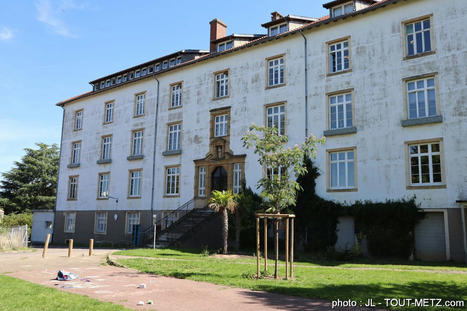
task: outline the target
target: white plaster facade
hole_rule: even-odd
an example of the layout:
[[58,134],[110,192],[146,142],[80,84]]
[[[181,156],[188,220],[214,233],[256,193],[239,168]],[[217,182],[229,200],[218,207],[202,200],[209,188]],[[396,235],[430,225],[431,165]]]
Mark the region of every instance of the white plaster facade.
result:
[[[322,173],[317,182],[317,193],[324,198],[348,203],[358,200],[381,201],[415,196],[423,209],[460,208],[456,200],[467,197],[467,106],[465,102],[467,95],[467,41],[465,30],[467,26],[467,3],[463,0],[412,0],[399,1],[382,8],[303,30],[308,42],[308,131],[321,138],[327,127],[327,93],[353,89],[353,118],[357,133],[327,137],[326,144],[319,147],[316,163]],[[305,101],[304,40],[299,32],[277,39],[170,70],[142,80],[64,103],[63,131],[57,203],[56,211],[91,211],[103,209],[138,210],[150,210],[153,163],[155,160],[154,191],[154,210],[171,210],[192,199],[195,194],[195,167],[193,160],[204,158],[209,150],[210,109],[231,107],[230,134],[230,149],[236,154],[246,154],[245,169],[246,184],[254,189],[263,172],[251,150],[242,148],[241,137],[252,123],[265,124],[265,104],[286,103],[286,130],[290,144],[301,143],[305,137]],[[407,179],[408,159],[406,142],[442,138],[443,187],[409,189]],[[401,126],[401,120],[406,120],[405,79],[432,73],[436,78],[436,93],[442,122],[408,127]],[[327,149],[355,147],[357,191],[327,192]],[[434,54],[409,59],[405,58],[404,21],[431,15]],[[327,75],[327,42],[348,37],[350,47],[351,71],[335,75]],[[283,54],[285,61],[285,86],[266,88],[266,58]],[[181,155],[162,156],[167,147],[167,123],[182,121]],[[180,196],[165,197],[165,166],[181,165]],[[229,69],[230,97],[213,101],[214,72]],[[144,128],[144,159],[129,162],[131,130]],[[142,168],[142,194],[140,199],[128,199],[128,170]],[[110,172],[110,195],[119,198],[118,206],[114,200],[97,200],[98,172]],[[97,164],[100,152],[100,138],[108,133],[113,135],[111,164]],[[169,110],[170,84],[182,81],[182,107]],[[133,118],[134,95],[146,90],[145,117]],[[79,175],[78,200],[67,201],[67,182],[70,175]],[[82,140],[80,166],[70,170],[71,142]],[[103,125],[104,103],[115,100],[114,123]],[[80,109],[84,111],[83,130],[73,131],[74,112]],[[155,123],[157,127],[156,151],[153,159]],[[157,121],[155,114],[159,85],[159,110]]]

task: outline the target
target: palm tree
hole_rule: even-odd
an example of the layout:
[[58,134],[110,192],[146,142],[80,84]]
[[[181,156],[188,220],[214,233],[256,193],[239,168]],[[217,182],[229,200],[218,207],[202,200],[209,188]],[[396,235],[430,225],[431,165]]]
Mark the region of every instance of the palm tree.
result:
[[211,196],[208,207],[213,209],[217,212],[222,212],[223,224],[223,230],[222,234],[223,238],[223,254],[227,254],[228,244],[228,211],[233,213],[237,210],[238,204],[235,200],[236,195],[233,195],[231,191],[222,191],[214,190],[211,194]]

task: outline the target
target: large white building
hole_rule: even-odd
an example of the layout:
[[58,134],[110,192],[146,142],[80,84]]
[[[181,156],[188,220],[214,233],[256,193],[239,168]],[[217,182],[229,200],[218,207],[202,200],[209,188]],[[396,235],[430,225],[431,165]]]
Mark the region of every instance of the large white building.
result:
[[463,0],[354,0],[337,0],[325,4],[331,15],[320,19],[271,13],[271,21],[264,24],[268,35],[226,35],[226,25],[217,19],[211,21],[210,50],[183,50],[93,81],[92,91],[58,103],[63,109],[63,126],[54,236],[55,242],[62,243],[70,237],[83,242],[90,238],[116,243],[129,242],[134,224],[140,224],[143,231],[151,227],[153,213],[166,218],[164,226],[183,214],[169,213],[181,207],[204,207],[212,189],[239,189],[241,180],[254,189],[263,172],[253,151],[243,148],[241,138],[252,123],[277,126],[281,132],[288,135],[291,144],[301,143],[307,135],[326,136],[326,144],[319,148],[316,163],[321,172],[316,191],[323,198],[344,202],[409,198],[414,196],[427,215],[415,230],[416,254],[419,258],[463,260],[466,253],[465,217],[462,206],[467,198],[467,104],[467,67],[467,2]]

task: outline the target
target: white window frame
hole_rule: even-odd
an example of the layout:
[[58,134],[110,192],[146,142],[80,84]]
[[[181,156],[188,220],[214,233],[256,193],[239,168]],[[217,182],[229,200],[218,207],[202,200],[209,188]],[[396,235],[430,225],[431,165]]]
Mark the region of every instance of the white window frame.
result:
[[283,85],[285,84],[285,60],[284,56],[279,56],[281,57],[278,57],[267,59],[267,86],[269,87],[273,87]]
[[131,154],[132,156],[136,156],[143,155],[143,144],[144,134],[144,130],[140,129],[142,130],[134,130],[132,133],[132,147]]
[[128,234],[132,234],[132,225],[140,225],[140,212],[127,212],[126,217],[126,233]]
[[351,67],[350,44],[350,38],[346,38],[341,40],[328,43],[328,56],[329,62],[328,67],[328,71],[330,74],[349,71]]
[[[433,25],[431,16],[430,16],[419,19],[410,21],[404,23],[404,34],[405,32],[404,43],[405,47],[406,57],[411,57],[425,54],[434,51],[433,46],[432,25]],[[427,49],[426,43],[427,37],[429,40],[429,49]],[[410,44],[412,41],[413,53],[410,53]],[[416,31],[416,24],[420,23],[420,29]],[[420,43],[418,39],[417,39],[417,35],[420,35]],[[418,49],[421,44],[421,50]],[[412,28],[411,30],[408,28]]]
[[283,23],[283,24],[273,26],[269,28],[269,36],[274,36],[288,31],[288,25],[287,23]]
[[143,116],[145,113],[145,93],[140,93],[135,95],[135,107],[134,116],[136,117]]
[[129,173],[129,182],[128,197],[131,198],[137,198],[141,197],[141,193],[142,175],[142,171],[141,169],[138,169],[134,170],[130,170]]
[[104,124],[112,123],[113,121],[113,114],[114,102],[113,101],[105,103],[104,120]]
[[154,71],[157,72],[161,70],[161,64],[159,63],[158,62],[155,66],[155,67]]
[[[406,82],[407,110],[407,119],[416,119],[436,116],[439,114],[437,104],[437,99],[436,80],[435,76],[428,76],[423,78],[407,80]],[[415,112],[414,110],[415,116],[411,115],[412,108],[411,105],[411,99],[414,95]],[[429,101],[429,94],[433,94],[434,103]],[[432,108],[434,108],[434,114],[430,114]],[[422,111],[423,111],[425,115],[422,115]],[[424,84],[421,87],[420,84]]]
[[205,197],[206,195],[206,167],[200,166],[198,169],[198,196],[201,197]]
[[80,163],[81,145],[81,141],[75,141],[77,142],[72,142],[71,160],[71,164],[78,164]]
[[[328,151],[328,174],[329,182],[328,186],[329,190],[337,190],[335,191],[344,190],[357,190],[356,157],[356,148],[350,148],[352,149],[334,150]],[[339,180],[341,179],[340,172],[342,168],[344,171],[343,175],[344,181]],[[350,172],[352,171],[353,181],[350,180]],[[333,174],[333,165],[337,171]],[[335,184],[333,186],[333,182],[336,177]]]
[[165,195],[168,196],[177,196],[179,195],[180,181],[180,169],[179,165],[174,167],[168,167],[166,168],[166,172]]
[[66,212],[64,216],[65,220],[64,221],[64,232],[67,233],[73,233],[75,232],[76,222],[76,213],[74,212]]
[[[416,142],[411,142],[407,143],[408,149],[408,171],[409,185],[414,187],[435,186],[445,185],[445,181],[443,157],[442,140],[434,140],[436,141]],[[422,162],[422,157],[426,157],[428,169],[429,182],[423,182],[423,175]],[[435,182],[434,166],[439,166],[439,172],[435,174],[439,176],[440,180]],[[417,163],[416,165],[418,173],[413,172],[414,167],[413,162],[413,158]],[[413,179],[414,175],[418,176],[418,182],[414,182]],[[426,151],[421,151],[423,145],[427,147]],[[433,151],[434,144],[438,146],[437,150]],[[438,163],[436,163],[435,157],[438,157]]]
[[233,172],[233,193],[236,194],[240,193],[241,189],[242,173],[242,164],[240,163],[234,163]]
[[169,68],[174,67],[176,64],[176,59],[175,58],[171,58],[169,61]]
[[232,41],[223,42],[218,44],[217,47],[217,52],[222,52],[226,50],[230,49],[234,47],[233,41],[231,40]]
[[169,124],[168,126],[167,143],[167,151],[172,151],[181,150],[181,123],[177,123],[173,124]]
[[351,91],[336,94],[332,94],[328,96],[329,129],[333,130],[353,127],[353,95]]
[[67,196],[68,200],[77,200],[78,196],[78,186],[79,176],[75,175],[77,176],[69,176],[68,181],[68,189]]
[[228,70],[223,72],[217,73],[215,76],[215,98],[220,98],[229,96],[229,74]]
[[95,212],[95,221],[94,232],[97,234],[106,234],[107,228],[107,212]]
[[76,111],[75,110],[74,119],[74,130],[82,130],[83,126],[83,109],[81,109]]
[[182,106],[182,83],[175,83],[170,86],[171,90],[170,95],[170,108],[178,108]]
[[112,136],[103,136],[101,140],[101,160],[110,160],[111,158],[112,140]]
[[285,104],[276,104],[278,105],[274,105],[266,106],[266,126],[269,127],[274,127],[276,128],[279,135],[285,135],[286,133],[286,121]]
[[99,173],[98,188],[98,198],[101,199],[107,199],[109,196],[110,177],[110,173],[106,172],[107,173]]
[[168,67],[168,60],[166,60],[162,62],[162,69],[167,69]]
[[214,119],[214,126],[215,124],[214,131],[214,136],[217,137],[221,137],[228,136],[228,132],[229,122],[228,117],[230,116],[227,114],[223,114],[221,115],[216,115]]
[[[354,10],[355,12],[355,6],[353,2],[348,2],[341,5],[333,7],[332,10],[332,17],[336,17],[348,14],[353,12]],[[340,9],[341,11],[341,13],[337,15],[336,15],[335,11],[337,10]],[[346,8],[350,7],[351,5],[352,10],[350,11],[346,10]]]

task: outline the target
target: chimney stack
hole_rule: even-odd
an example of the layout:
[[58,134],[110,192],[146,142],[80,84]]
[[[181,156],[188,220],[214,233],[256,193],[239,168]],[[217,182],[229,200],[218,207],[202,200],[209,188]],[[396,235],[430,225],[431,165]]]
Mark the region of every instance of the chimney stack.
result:
[[273,21],[283,18],[283,16],[279,13],[276,11],[275,11],[271,13],[271,21]]
[[216,18],[217,19],[213,19],[210,23],[210,52],[213,53],[217,52],[217,45],[212,42],[218,39],[226,36],[226,33],[227,25],[218,19]]

